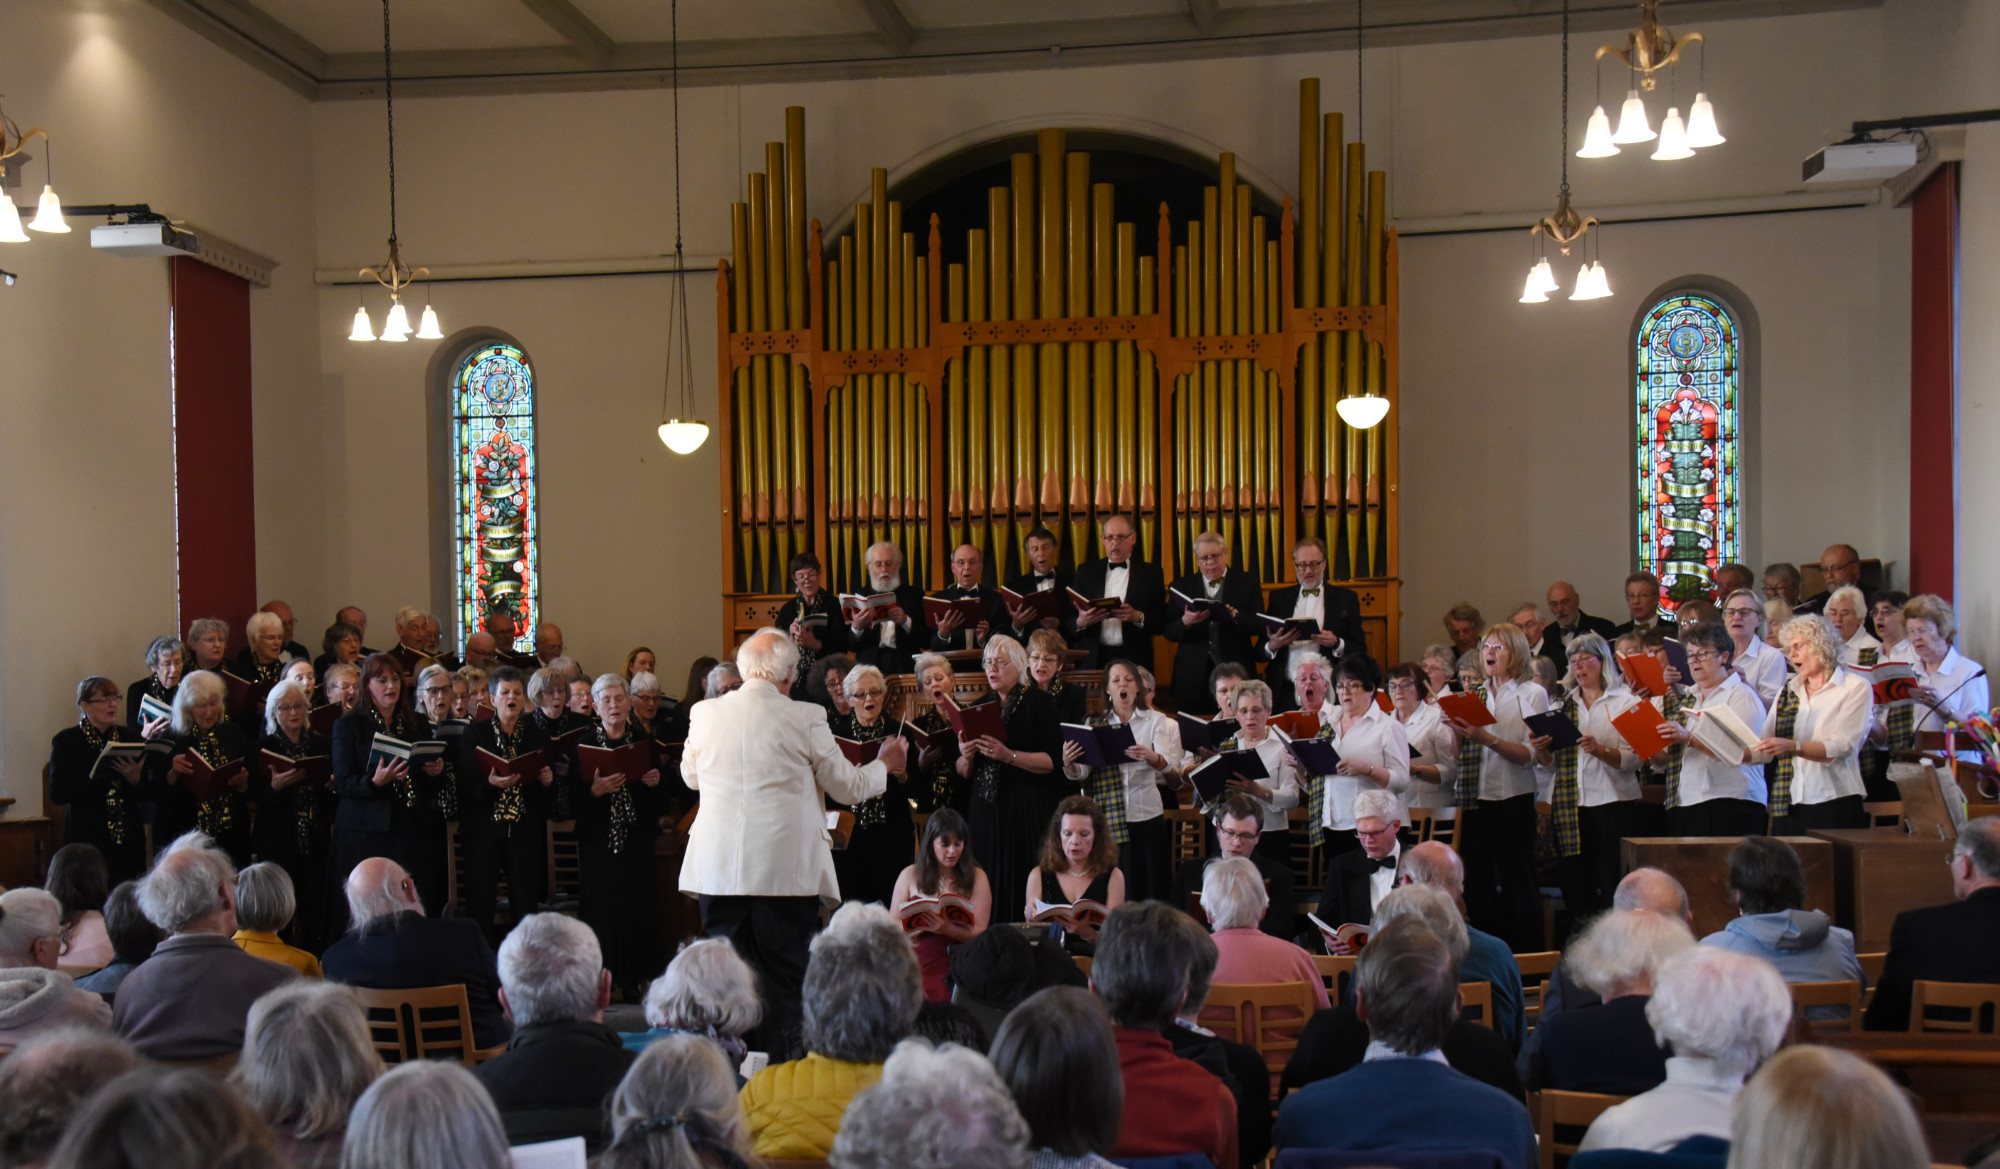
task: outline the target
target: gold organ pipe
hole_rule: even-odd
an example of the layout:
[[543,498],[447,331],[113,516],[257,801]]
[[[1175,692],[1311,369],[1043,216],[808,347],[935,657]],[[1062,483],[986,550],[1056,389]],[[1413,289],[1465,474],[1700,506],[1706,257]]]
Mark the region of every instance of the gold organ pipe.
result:
[[[875,375],[884,390],[886,460],[885,467],[887,535],[905,555],[907,577],[921,581],[920,566],[906,532],[898,529],[904,520],[903,476],[906,450],[903,403],[904,380],[897,374]],[[903,301],[907,292],[902,263],[901,203],[889,200],[883,224],[886,282],[882,331],[886,348],[901,348],[904,343]],[[883,191],[886,195],[886,173],[883,174]]]
[[[1280,580],[1290,571],[1289,559],[1292,540],[1287,537],[1287,524],[1293,514],[1284,505],[1284,445],[1291,438],[1282,421],[1290,404],[1275,373],[1266,373],[1264,377],[1266,387],[1264,440],[1268,482],[1270,489],[1270,506],[1266,520],[1272,567],[1269,579]],[[1280,242],[1266,239],[1264,246],[1266,330],[1275,332],[1283,327],[1283,315]]]
[[[879,349],[888,345],[888,292],[891,240],[889,232],[885,169],[875,168],[871,173],[871,219],[868,255],[869,295],[867,302],[868,347]],[[865,378],[868,387],[867,436],[870,448],[869,507],[869,542],[891,539],[888,528],[888,496],[891,488],[888,477],[889,425],[887,378],[876,373]]]
[[[923,506],[924,458],[928,443],[921,428],[922,400],[928,388],[913,384],[902,374],[894,377],[903,398],[903,478],[901,487],[906,545],[921,549],[920,563],[928,570],[931,562],[929,544],[928,509]],[[904,344],[914,346],[923,344],[916,330],[925,293],[916,262],[914,233],[901,234],[902,295],[901,308],[903,319],[901,333]]]
[[[1187,547],[1191,514],[1200,507],[1197,501],[1199,461],[1191,425],[1199,416],[1199,374],[1177,375],[1173,397],[1176,407],[1174,439],[1171,445],[1175,471],[1173,501],[1178,549]],[[1199,255],[1199,224],[1198,220],[1188,225],[1189,244],[1175,247],[1174,254],[1175,317],[1178,335],[1189,336],[1198,332],[1198,281],[1189,268]],[[1163,572],[1170,577],[1179,575],[1178,558],[1175,563],[1163,565]]]
[[[1250,487],[1251,516],[1247,525],[1256,554],[1247,558],[1260,579],[1275,579],[1264,562],[1270,545],[1264,526],[1266,518],[1274,513],[1269,480],[1271,468],[1265,456],[1266,405],[1271,389],[1267,375],[1252,361],[1241,363],[1253,387],[1246,431],[1246,449],[1252,468]],[[1269,332],[1268,311],[1270,307],[1265,288],[1268,275],[1265,241],[1266,224],[1260,215],[1251,219],[1247,250],[1249,273],[1245,288],[1249,301],[1249,323],[1246,333]],[[1242,210],[1247,215],[1249,190],[1243,189]]]
[[[1347,146],[1346,185],[1345,303],[1359,306],[1365,294],[1363,271],[1366,245],[1363,238],[1365,163],[1365,146],[1359,140]],[[1360,443],[1358,433],[1343,425],[1344,516],[1346,541],[1349,554],[1350,575],[1358,579],[1363,573],[1359,563],[1366,557],[1361,544],[1361,490]],[[1362,338],[1359,331],[1347,331],[1343,337],[1343,365],[1342,396],[1356,396],[1360,391]]]
[[[1156,368],[1154,355],[1147,351],[1138,353],[1138,472],[1139,486],[1137,502],[1142,540],[1141,554],[1149,561],[1158,557],[1156,533],[1158,432],[1156,421]],[[1141,257],[1138,261],[1138,313],[1147,315],[1165,307],[1156,305],[1157,257]]]
[[[1037,223],[1039,249],[1038,290],[1038,319],[1053,319],[1063,317],[1064,133],[1057,128],[1039,131],[1036,166],[1039,200]],[[1059,343],[1044,343],[1038,347],[1039,482],[1038,513],[1043,523],[1060,532],[1064,371],[1064,349]]]
[[[827,585],[837,592],[844,591],[847,578],[845,556],[840,553],[843,525],[840,519],[840,508],[847,480],[846,426],[844,420],[844,387],[832,387],[825,397],[825,416],[827,465],[820,470],[826,485],[824,504],[827,522],[826,548],[819,550],[824,562]],[[829,349],[839,349],[839,321],[842,299],[842,271],[840,260],[827,261],[825,283],[828,302],[825,308],[828,335],[826,344]]]
[[[881,424],[878,412],[873,407],[872,377],[857,375],[847,379],[854,386],[855,490],[855,516],[854,531],[858,554],[865,563],[865,547],[877,537],[871,533],[878,472],[875,463],[875,436]],[[873,348],[871,309],[875,271],[870,256],[874,248],[874,216],[871,204],[857,205],[853,235],[854,247],[853,348],[862,349]]]
[[[853,542],[854,501],[856,486],[853,438],[855,419],[855,379],[851,378],[830,390],[829,399],[839,403],[839,428],[833,448],[839,479],[836,503],[828,512],[838,534],[839,557],[842,567],[837,578],[842,583],[853,582],[856,563]],[[834,322],[836,334],[831,347],[839,350],[852,349],[854,333],[854,237],[850,234],[839,238],[832,276],[835,303]]]
[[[792,485],[790,473],[791,363],[787,355],[773,355],[765,359],[770,368],[772,441],[773,445],[772,484],[772,530],[776,546],[772,560],[765,567],[766,588],[783,587],[777,583],[791,555],[791,508]],[[769,300],[768,327],[778,331],[791,328],[787,282],[788,261],[785,237],[787,188],[783,142],[766,143],[767,197],[766,273],[765,290]]]
[[[1340,500],[1338,453],[1339,419],[1333,403],[1339,392],[1343,347],[1342,334],[1328,334],[1321,345],[1320,430],[1318,435],[1321,478],[1319,496],[1327,550],[1329,579],[1336,574],[1343,542],[1338,523]],[[1324,116],[1325,137],[1322,158],[1321,204],[1321,304],[1332,307],[1345,304],[1341,272],[1341,253],[1345,216],[1343,165],[1343,115],[1335,111]]]
[[[1240,332],[1236,291],[1239,279],[1237,239],[1235,161],[1233,153],[1222,152],[1213,213],[1209,216],[1208,230],[1213,237],[1212,252],[1214,259],[1216,296],[1214,333],[1226,336]],[[1247,470],[1238,464],[1238,396],[1240,370],[1236,361],[1204,363],[1205,368],[1212,368],[1217,389],[1217,409],[1221,419],[1218,489],[1219,527],[1234,556],[1238,551],[1235,529],[1238,501],[1237,488]]]
[[[989,542],[987,461],[988,419],[987,376],[989,356],[985,347],[969,347],[962,362],[967,390],[967,445],[962,448],[967,470],[967,489],[963,507],[971,532],[970,541],[991,557],[995,555]],[[988,234],[983,228],[968,231],[964,320],[977,322],[986,320],[988,267],[986,254]],[[994,561],[1005,573],[1000,557]]]
[[[1012,401],[1011,347],[1003,344],[988,347],[991,424],[989,434],[992,477],[988,505],[994,527],[992,536],[996,549],[1002,549],[1002,562],[1012,555],[1012,515],[1014,435]],[[989,188],[988,219],[988,319],[999,322],[1011,319],[1012,202],[1009,188]]]
[[[758,562],[748,575],[754,590],[767,586],[771,556],[770,370],[768,361],[751,361],[752,388],[753,472],[755,489],[754,514],[757,530]],[[765,174],[753,174],[750,178],[750,260],[748,274],[751,330],[760,332],[768,328],[768,271],[766,265],[768,238],[768,206]]]
[[[1202,400],[1199,440],[1203,451],[1201,493],[1202,528],[1212,528],[1220,506],[1219,426],[1218,371],[1214,362],[1204,362],[1199,365]],[[1215,187],[1204,188],[1203,214],[1199,235],[1200,313],[1201,325],[1197,335],[1215,336],[1219,325],[1218,194]],[[1191,234],[1189,248],[1191,262],[1197,253],[1196,240]],[[1183,556],[1191,555],[1191,547],[1184,547]],[[1191,273],[1191,297],[1194,290]]]
[[[1248,334],[1258,330],[1250,319],[1254,266],[1251,235],[1250,190],[1247,185],[1232,184],[1233,205],[1224,205],[1225,216],[1232,221],[1231,240],[1234,252],[1231,292],[1237,333]],[[1251,511],[1254,506],[1249,486],[1254,479],[1252,456],[1255,434],[1255,384],[1258,379],[1254,361],[1240,360],[1230,363],[1235,366],[1236,398],[1235,402],[1237,447],[1235,459],[1238,474],[1232,479],[1235,509],[1240,513]],[[1246,538],[1239,562],[1248,563],[1254,553],[1253,518],[1245,514],[1241,519]]]
[[[754,590],[754,520],[752,432],[749,415],[750,375],[748,368],[738,368],[732,375],[733,432],[736,438],[735,472],[738,501],[736,516],[741,542],[741,570],[736,579],[739,589],[746,591]],[[740,331],[748,328],[749,312],[747,270],[749,262],[747,204],[738,202],[731,205],[732,275],[732,311],[734,327]]]
[[[786,107],[787,209],[786,219],[788,315],[793,329],[808,328],[807,238],[810,231],[807,204],[805,144],[805,112],[802,106]],[[804,368],[787,361],[791,403],[793,517],[801,525],[798,537],[800,548],[809,546],[813,538],[810,493],[814,475],[824,471],[809,470],[811,435],[809,428],[810,393]],[[829,557],[826,549],[814,549],[823,557]],[[788,580],[779,587],[790,587]]]
[[[966,541],[966,491],[967,453],[966,358],[954,358],[947,365],[947,481],[946,512],[950,539],[954,547]],[[948,265],[945,319],[956,324],[965,320],[966,270],[964,264]]]
[[[1115,274],[1114,302],[1111,311],[1119,316],[1135,314],[1136,224],[1121,223],[1116,225],[1114,270]],[[1148,442],[1149,431],[1142,429],[1131,431],[1128,439],[1114,441],[1115,473],[1113,480],[1115,495],[1111,505],[1114,510],[1129,513],[1136,509],[1135,447],[1142,451]],[[1114,421],[1117,426],[1125,428],[1134,417],[1137,376],[1135,346],[1128,340],[1114,344],[1115,380]]]
[[[1069,472],[1067,500],[1072,548],[1088,547],[1090,500],[1088,487],[1091,420],[1092,374],[1091,345],[1084,342],[1070,342],[1063,346],[1066,357],[1066,397],[1065,454]],[[1091,191],[1088,153],[1072,151],[1065,156],[1065,316],[1078,317],[1090,315],[1091,269]]]
[[[1376,576],[1378,563],[1385,561],[1381,541],[1382,428],[1378,426],[1365,432],[1365,476],[1364,499],[1368,553],[1365,560],[1368,576]],[[1368,251],[1366,304],[1377,305],[1383,304],[1384,270],[1386,175],[1384,171],[1372,171],[1367,174]],[[1364,392],[1380,395],[1381,391],[1382,353],[1380,344],[1367,343],[1364,376]]]
[[[1108,341],[1090,345],[1092,366],[1090,380],[1092,431],[1093,493],[1089,504],[1101,522],[1115,505],[1111,477],[1114,465],[1113,446],[1122,446],[1113,423],[1116,388],[1113,381],[1114,345]],[[1090,187],[1091,207],[1090,314],[1103,317],[1113,313],[1113,286],[1116,275],[1115,258],[1117,226],[1113,221],[1113,185],[1101,182]]]
[[[1016,481],[1013,505],[1017,530],[1030,526],[1035,503],[1034,487],[1037,471],[1036,350],[1032,344],[1017,344],[1012,356],[1014,412],[1013,423]],[[1018,153],[1012,157],[1013,259],[1011,275],[1013,320],[1030,320],[1036,317],[1034,273],[1036,260],[1036,218],[1035,155]]]

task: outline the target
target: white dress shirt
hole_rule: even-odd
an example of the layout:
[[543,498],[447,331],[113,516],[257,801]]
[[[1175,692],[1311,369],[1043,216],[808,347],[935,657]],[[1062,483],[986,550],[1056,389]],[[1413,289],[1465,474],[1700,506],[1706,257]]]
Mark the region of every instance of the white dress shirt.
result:
[[[1154,770],[1141,760],[1128,760],[1121,765],[1125,789],[1126,821],[1137,822],[1159,818],[1164,812],[1158,785],[1164,782],[1177,787],[1180,782],[1178,776]],[[1177,722],[1156,710],[1135,709],[1130,725],[1136,744],[1161,755],[1170,771],[1177,770],[1185,755]],[[1073,781],[1081,782],[1088,778],[1090,769],[1086,762],[1065,765],[1065,775]],[[1107,706],[1105,713],[1112,726],[1122,723],[1115,711]]]
[[1765,707],[1773,705],[1786,682],[1788,670],[1788,664],[1782,652],[1769,646],[1760,638],[1753,637],[1747,649],[1733,658],[1731,669],[1748,684]]
[[[1872,686],[1864,677],[1837,667],[1832,678],[1814,695],[1808,696],[1800,678],[1794,677],[1786,686],[1799,695],[1800,704],[1791,738],[1799,742],[1818,741],[1824,746],[1828,761],[1823,763],[1796,756],[1790,794],[1794,804],[1816,804],[1865,793],[1858,758],[1873,712]],[[1759,735],[1769,738],[1777,734],[1778,705],[1774,703],[1766,713]]]
[[1410,785],[1409,744],[1404,724],[1371,701],[1365,712],[1346,733],[1339,730],[1343,717],[1337,707],[1333,708],[1334,732],[1330,741],[1343,760],[1385,769],[1391,778],[1384,786],[1367,777],[1335,774],[1324,778],[1325,806],[1320,812],[1324,827],[1341,830],[1354,830],[1353,803],[1359,792],[1384,787],[1397,797],[1398,819],[1407,821],[1406,794]]
[[[1524,721],[1526,716],[1546,712],[1549,706],[1548,694],[1534,681],[1488,680],[1486,705],[1495,718],[1495,725],[1485,728],[1499,740],[1527,745],[1532,733]],[[1537,769],[1531,754],[1526,763],[1516,765],[1490,747],[1486,747],[1481,762],[1478,799],[1495,801],[1537,793]]]
[[[1105,574],[1104,596],[1126,600],[1129,585],[1130,571],[1129,562],[1116,564],[1107,562]],[[1124,646],[1123,622],[1118,618],[1107,617],[1100,624],[1100,645]]]
[[1581,694],[1577,695],[1578,727],[1582,734],[1596,739],[1600,745],[1618,748],[1617,765],[1607,763],[1597,756],[1578,750],[1578,791],[1580,808],[1640,798],[1640,786],[1637,775],[1641,760],[1629,748],[1611,720],[1636,706],[1642,699],[1623,687],[1603,693],[1593,705],[1586,705]]
[[1297,765],[1285,745],[1291,740],[1283,733],[1275,728],[1269,728],[1265,737],[1255,745],[1239,743],[1239,748],[1256,750],[1270,776],[1258,782],[1275,794],[1268,800],[1258,800],[1263,809],[1262,832],[1285,831],[1289,826],[1288,810],[1298,806],[1302,798],[1302,789]]
[[1858,628],[1853,636],[1844,643],[1840,657],[1841,664],[1845,666],[1861,666],[1861,651],[1865,649],[1873,649],[1879,652],[1882,647],[1880,641],[1868,633],[1864,625]]
[[1894,645],[1885,647],[1880,657],[1880,661],[1890,661],[1916,665],[1917,659],[1914,649],[1909,640],[1905,638]]
[[[1918,685],[1932,690],[1938,707],[1946,713],[1949,721],[1962,722],[1976,714],[1985,714],[1989,706],[1989,684],[1985,677],[1974,678],[1980,671],[1980,666],[1951,647],[1934,672],[1926,669],[1913,652],[1911,665],[1916,672]],[[1947,720],[1924,703],[1916,703],[1915,731],[1943,732]]]
[[1376,867],[1369,874],[1371,916],[1382,901],[1394,888],[1401,856],[1400,839],[1394,845],[1388,859],[1398,863],[1387,868]]
[[1411,762],[1413,768],[1420,765],[1437,767],[1440,781],[1434,783],[1415,777],[1414,770],[1405,798],[1407,807],[1426,807],[1447,815],[1454,809],[1458,743],[1457,734],[1444,722],[1441,709],[1433,703],[1421,701],[1404,724],[1406,740],[1418,755]]
[[[1678,804],[1685,807],[1720,798],[1740,799],[1767,802],[1764,768],[1761,764],[1732,765],[1691,744],[1684,745],[1678,791]],[[1764,724],[1766,709],[1756,693],[1733,671],[1714,689],[1703,695],[1697,686],[1694,705],[1689,711],[1690,724],[1698,711],[1714,707],[1727,707],[1754,730]]]

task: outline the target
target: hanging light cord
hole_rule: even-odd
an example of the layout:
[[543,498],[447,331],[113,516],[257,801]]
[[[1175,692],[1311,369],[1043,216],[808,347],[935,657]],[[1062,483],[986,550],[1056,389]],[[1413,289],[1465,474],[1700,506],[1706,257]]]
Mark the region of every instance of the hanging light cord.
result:
[[670,11],[674,177],[676,201],[675,210],[676,234],[675,250],[677,262],[676,267],[683,267],[680,261],[683,248],[682,241],[680,146],[680,129],[678,95],[678,47],[677,18],[678,0],[672,0]]
[[393,249],[397,241],[396,218],[396,181],[394,139],[393,94],[393,77],[391,65],[391,33],[389,0],[383,0],[384,58],[385,101],[387,116],[388,166],[391,227],[389,241]]
[[1559,153],[1561,160],[1561,178],[1560,193],[1565,202],[1568,198],[1570,190],[1567,178],[1569,90],[1569,19],[1570,13],[1569,0],[1563,0],[1562,15],[1561,55],[1562,62],[1561,111],[1561,147]]
[[[681,165],[678,77],[678,37],[677,24],[678,0],[672,0],[670,7],[671,71],[675,212],[675,273],[670,276],[671,281],[667,343],[669,351],[663,397],[671,398],[676,367],[680,370],[680,409],[677,416],[683,419],[693,418],[691,343],[683,248]],[[675,353],[676,325],[678,329],[679,349]]]

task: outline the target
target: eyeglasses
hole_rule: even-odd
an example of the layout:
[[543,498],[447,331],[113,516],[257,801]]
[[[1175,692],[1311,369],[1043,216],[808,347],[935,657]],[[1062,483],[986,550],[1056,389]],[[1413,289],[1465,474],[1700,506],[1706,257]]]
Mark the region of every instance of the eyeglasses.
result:
[[1367,693],[1369,688],[1358,682],[1344,680],[1334,685],[1335,692],[1343,694],[1352,694]]
[[1323,568],[1325,564],[1325,560],[1294,560],[1295,568],[1302,570]]
[[1858,561],[1849,561],[1842,563],[1829,566],[1824,564],[1818,566],[1823,574],[1830,574],[1843,571],[1848,568],[1858,563]]
[[885,695],[886,691],[881,689],[870,689],[858,691],[852,696],[855,701],[881,698]]
[[1502,650],[1506,648],[1503,643],[1489,641],[1481,643],[1481,648],[1488,649]]
[[1390,822],[1375,830],[1360,829],[1357,824],[1356,832],[1358,836],[1367,839],[1378,839],[1394,833],[1398,826],[1395,822]]
[[1719,656],[1714,650],[1697,650],[1691,649],[1686,651],[1685,656],[1690,662],[1716,660]]
[[1245,832],[1221,828],[1217,828],[1218,837],[1223,837],[1240,842],[1255,842],[1261,836],[1261,829]]
[[1761,609],[1748,606],[1732,606],[1724,609],[1725,616],[1749,616],[1753,617],[1761,615]]

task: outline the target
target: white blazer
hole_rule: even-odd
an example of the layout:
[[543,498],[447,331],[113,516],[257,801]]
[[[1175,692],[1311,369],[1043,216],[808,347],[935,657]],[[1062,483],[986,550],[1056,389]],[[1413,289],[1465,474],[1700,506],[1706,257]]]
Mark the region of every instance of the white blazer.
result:
[[693,706],[681,766],[683,780],[702,795],[679,877],[684,893],[718,896],[818,897],[831,904],[840,900],[822,794],[849,806],[884,793],[888,773],[879,761],[856,767],[845,758],[829,729],[826,711],[818,704],[792,701],[767,680],[751,679],[734,691]]

